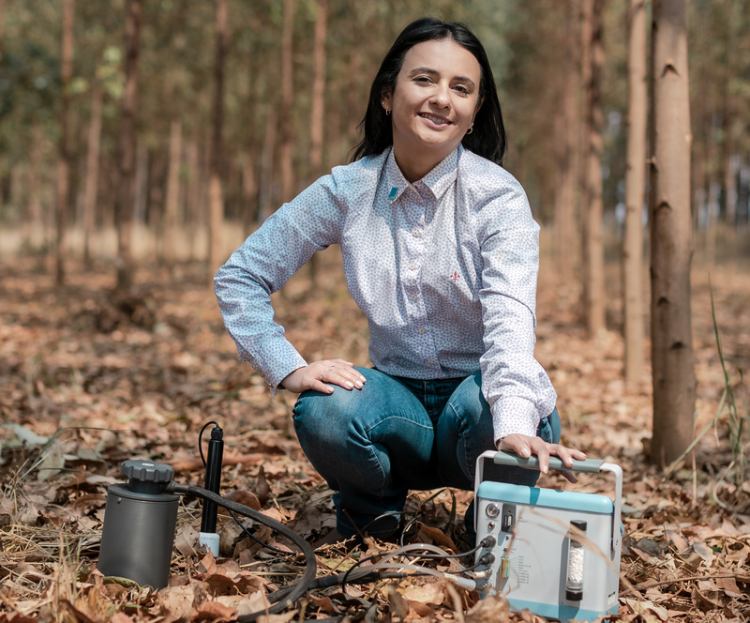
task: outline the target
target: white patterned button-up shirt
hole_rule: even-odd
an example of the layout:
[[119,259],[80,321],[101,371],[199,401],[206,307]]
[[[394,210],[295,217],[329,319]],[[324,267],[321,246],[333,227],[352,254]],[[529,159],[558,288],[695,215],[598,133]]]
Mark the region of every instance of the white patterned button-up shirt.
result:
[[420,180],[411,185],[402,174],[390,150],[335,169],[278,210],[236,250],[215,276],[214,285],[227,330],[236,342],[241,360],[247,360],[274,390],[285,377],[307,363],[285,337],[283,328],[274,322],[270,298],[316,251],[340,243],[348,290],[368,319],[371,337],[369,350],[372,363],[386,374],[421,379],[460,378],[481,369],[483,393],[491,408],[496,440],[514,432],[534,436],[540,419],[552,413],[557,396],[546,373],[534,357],[535,331],[535,301],[538,267],[538,225],[533,220],[527,198],[519,183],[501,167],[460,147]]

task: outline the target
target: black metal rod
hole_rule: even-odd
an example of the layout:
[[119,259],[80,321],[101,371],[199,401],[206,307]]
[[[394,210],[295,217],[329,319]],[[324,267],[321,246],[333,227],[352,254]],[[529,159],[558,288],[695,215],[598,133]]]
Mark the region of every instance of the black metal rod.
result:
[[[205,489],[214,493],[218,494],[220,490],[222,461],[224,444],[223,439],[223,431],[219,426],[215,426],[211,432],[211,437],[208,443],[208,447],[205,477]],[[216,533],[217,513],[218,508],[216,503],[208,500],[204,500],[202,515],[201,532],[206,533]]]

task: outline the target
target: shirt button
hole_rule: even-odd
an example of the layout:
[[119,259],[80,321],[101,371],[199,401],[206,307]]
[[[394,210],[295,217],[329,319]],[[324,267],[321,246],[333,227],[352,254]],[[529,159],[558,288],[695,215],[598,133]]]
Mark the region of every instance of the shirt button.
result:
[[418,295],[411,295],[411,297],[410,297],[412,301],[416,301],[418,297],[416,296]]
[[410,271],[411,270],[415,270],[416,269],[416,265],[415,263],[411,263],[409,266]]
[[435,362],[432,360],[428,360],[427,364],[432,366],[435,365]]
[[423,327],[421,327],[420,326],[419,331],[420,334],[424,334],[426,331],[427,330]]
[[416,230],[413,230],[413,236],[418,238],[420,235],[420,231],[418,229],[414,229]]

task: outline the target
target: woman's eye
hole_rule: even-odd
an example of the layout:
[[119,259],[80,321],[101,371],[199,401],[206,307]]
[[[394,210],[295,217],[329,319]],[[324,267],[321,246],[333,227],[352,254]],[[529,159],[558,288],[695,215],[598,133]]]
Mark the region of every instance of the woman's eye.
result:
[[427,83],[431,82],[430,78],[426,76],[418,76],[415,80],[416,82]]
[[470,92],[468,88],[463,85],[456,85],[458,86],[454,87],[458,92],[464,95],[468,95]]

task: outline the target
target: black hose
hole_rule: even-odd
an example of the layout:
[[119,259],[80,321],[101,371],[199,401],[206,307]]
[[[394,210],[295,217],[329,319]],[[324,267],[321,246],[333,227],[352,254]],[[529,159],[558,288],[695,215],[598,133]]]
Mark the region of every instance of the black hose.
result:
[[251,518],[270,527],[291,540],[300,547],[305,557],[306,567],[302,577],[287,594],[284,590],[271,594],[268,598],[277,603],[266,610],[238,617],[239,623],[251,623],[264,614],[275,614],[293,605],[295,601],[308,591],[315,578],[317,570],[316,558],[312,546],[299,535],[279,522],[265,515],[246,506],[227,499],[217,494],[200,487],[179,484],[172,482],[165,490],[176,493],[190,495],[216,504],[234,512]]

